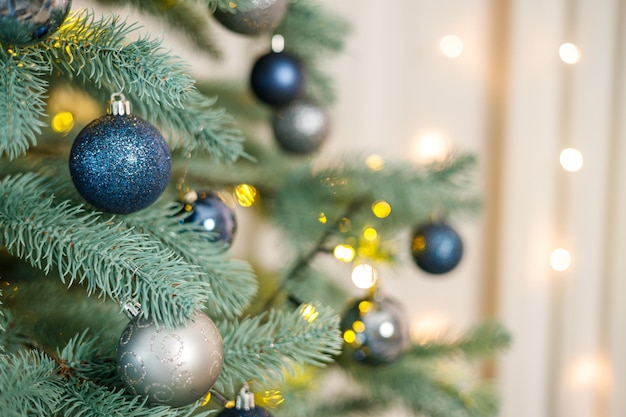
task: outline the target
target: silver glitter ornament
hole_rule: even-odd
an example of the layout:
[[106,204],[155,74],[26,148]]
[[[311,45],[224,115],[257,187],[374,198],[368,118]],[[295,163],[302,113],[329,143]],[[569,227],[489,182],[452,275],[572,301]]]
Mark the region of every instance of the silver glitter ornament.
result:
[[231,2],[234,10],[230,12],[217,9],[214,14],[216,18],[222,25],[236,33],[247,35],[256,35],[273,31],[282,21],[286,13],[288,4],[288,0],[250,0],[245,10],[238,10],[236,2]]
[[155,325],[151,320],[133,319],[121,334],[116,355],[119,374],[127,389],[135,395],[147,396],[149,403],[179,407],[187,405],[203,397],[213,385],[219,376],[223,363],[223,343],[219,331],[211,319],[203,313],[197,312],[185,325],[172,329]]
[[0,43],[13,46],[24,46],[36,43],[45,39],[57,31],[68,15],[71,5],[71,0],[0,0]]
[[409,343],[409,336],[408,323],[404,311],[395,301],[383,297],[379,292],[368,297],[356,301],[348,308],[341,321],[341,327],[345,343],[343,351],[358,361],[370,365],[378,365],[393,362],[407,347]]
[[281,148],[289,152],[301,154],[306,154],[317,150],[325,140],[329,132],[329,118],[326,112],[318,106],[308,101],[300,100],[293,102],[277,111],[274,115],[272,123],[275,138]]

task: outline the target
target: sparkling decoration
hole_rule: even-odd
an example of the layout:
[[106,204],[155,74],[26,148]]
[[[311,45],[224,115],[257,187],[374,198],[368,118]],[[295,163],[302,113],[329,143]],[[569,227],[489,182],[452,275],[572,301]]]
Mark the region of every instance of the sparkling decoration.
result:
[[[86,126],[78,135],[70,152],[69,165],[72,181],[82,197],[98,209],[115,214],[128,214],[145,208],[157,200],[167,187],[171,173],[171,154],[166,142],[154,126],[140,118],[128,113],[129,106],[123,95],[113,95],[111,105],[111,114],[98,118]],[[115,100],[114,96],[121,96]]]
[[281,148],[289,152],[300,154],[306,154],[317,150],[327,137],[329,130],[329,119],[327,113],[318,106],[307,101],[298,100],[293,102],[277,111],[274,115],[272,123],[275,138]]
[[382,297],[380,293],[358,300],[351,305],[344,315],[341,321],[341,327],[345,344],[344,351],[357,361],[370,365],[378,365],[392,362],[402,353],[409,343],[409,328],[403,309],[392,300]]
[[235,407],[225,409],[218,414],[217,417],[273,417],[273,415],[266,409],[260,406],[255,406],[254,395],[246,385],[240,391],[236,399],[236,403]]
[[413,259],[420,268],[426,272],[433,274],[443,274],[448,272],[455,268],[459,263],[462,257],[463,251],[463,244],[461,239],[457,232],[447,224],[443,222],[429,222],[415,229],[413,236],[411,247]]
[[179,407],[187,405],[203,397],[213,385],[219,376],[223,362],[223,345],[221,335],[212,320],[203,313],[198,312],[186,324],[170,330],[162,325],[155,325],[152,321],[138,318],[132,320],[122,333],[118,344],[116,357],[119,374],[127,389],[134,394],[148,397],[149,403]]
[[247,35],[256,35],[271,32],[281,23],[286,13],[288,4],[288,0],[250,0],[244,10],[238,10],[238,5],[234,2],[229,3],[232,9],[230,12],[217,9],[214,14],[217,20],[224,26],[234,32]]
[[284,52],[279,53],[271,52],[260,57],[253,66],[250,77],[250,85],[253,92],[258,99],[263,102],[272,106],[278,107],[285,106],[295,99],[299,98],[304,88],[304,72],[301,64],[294,56]]
[[232,242],[236,231],[237,225],[236,219],[233,210],[216,194],[209,192],[189,192],[184,199],[184,211],[191,214],[182,221],[185,223],[193,223],[210,233],[206,234],[208,240],[213,241],[220,241],[230,245]]
[[71,0],[0,0],[0,43],[15,46],[25,46],[34,44],[45,39],[55,33],[65,20],[71,8]]

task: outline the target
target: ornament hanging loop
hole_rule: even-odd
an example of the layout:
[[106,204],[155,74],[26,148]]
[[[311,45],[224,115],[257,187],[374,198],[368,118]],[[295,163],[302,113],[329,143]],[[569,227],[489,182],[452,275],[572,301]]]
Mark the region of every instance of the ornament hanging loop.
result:
[[124,94],[120,92],[111,94],[109,103],[108,113],[115,116],[120,115],[126,115],[130,114],[130,102],[126,100]]
[[128,318],[132,320],[137,318],[142,312],[141,308],[141,304],[137,301],[133,300],[130,300],[123,305],[123,309],[126,314]]

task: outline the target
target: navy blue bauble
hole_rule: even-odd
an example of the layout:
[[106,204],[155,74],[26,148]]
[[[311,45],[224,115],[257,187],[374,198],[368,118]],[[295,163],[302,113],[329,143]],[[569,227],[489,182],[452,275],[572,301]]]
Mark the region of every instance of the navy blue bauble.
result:
[[269,411],[264,408],[259,406],[256,406],[247,410],[245,409],[239,409],[235,407],[225,409],[216,416],[218,417],[274,417]]
[[428,223],[417,228],[414,232],[411,247],[413,259],[420,268],[426,272],[433,274],[443,274],[448,272],[455,268],[459,263],[462,257],[463,251],[463,243],[458,233],[447,224],[442,222],[436,222],[434,223]]
[[409,334],[408,323],[404,310],[395,302],[377,294],[373,297],[369,297],[355,301],[345,312],[340,324],[344,340],[344,353],[350,355],[354,360],[370,365],[379,365],[392,362],[406,349],[409,343]]
[[302,93],[304,86],[304,74],[303,69],[299,61],[294,56],[283,52],[279,53],[271,52],[260,57],[255,63],[251,71],[250,80],[250,85],[253,92],[259,100],[272,106],[283,106],[299,97]]
[[138,117],[128,115],[107,115],[94,120],[79,133],[72,147],[69,160],[71,178],[77,190],[84,199],[100,210],[116,214],[128,214],[145,208],[157,200],[167,187],[171,173],[171,154],[167,144],[160,133],[154,126]]
[[71,8],[71,0],[0,0],[0,43],[13,46],[24,46],[37,43],[49,37],[55,33],[64,22]]
[[208,192],[191,193],[196,197],[194,201],[185,202],[183,209],[184,212],[191,213],[182,221],[185,223],[192,223],[211,233],[206,233],[207,240],[212,241],[220,241],[230,245],[232,242],[236,231],[237,225],[236,219],[233,210],[225,204],[223,200],[215,194]]

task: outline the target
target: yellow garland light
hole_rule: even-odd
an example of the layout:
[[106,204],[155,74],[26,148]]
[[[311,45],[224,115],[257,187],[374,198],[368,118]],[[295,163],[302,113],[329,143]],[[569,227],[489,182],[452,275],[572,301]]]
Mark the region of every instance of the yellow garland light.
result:
[[333,253],[334,257],[338,260],[342,262],[351,262],[355,258],[356,252],[354,248],[350,245],[346,244],[340,244],[334,247]]
[[253,205],[257,199],[258,193],[257,189],[253,185],[247,184],[240,184],[236,186],[234,191],[238,204],[243,207],[249,207]]
[[391,207],[389,203],[383,200],[377,200],[372,204],[371,208],[374,215],[379,218],[384,218],[388,217],[391,213]]

